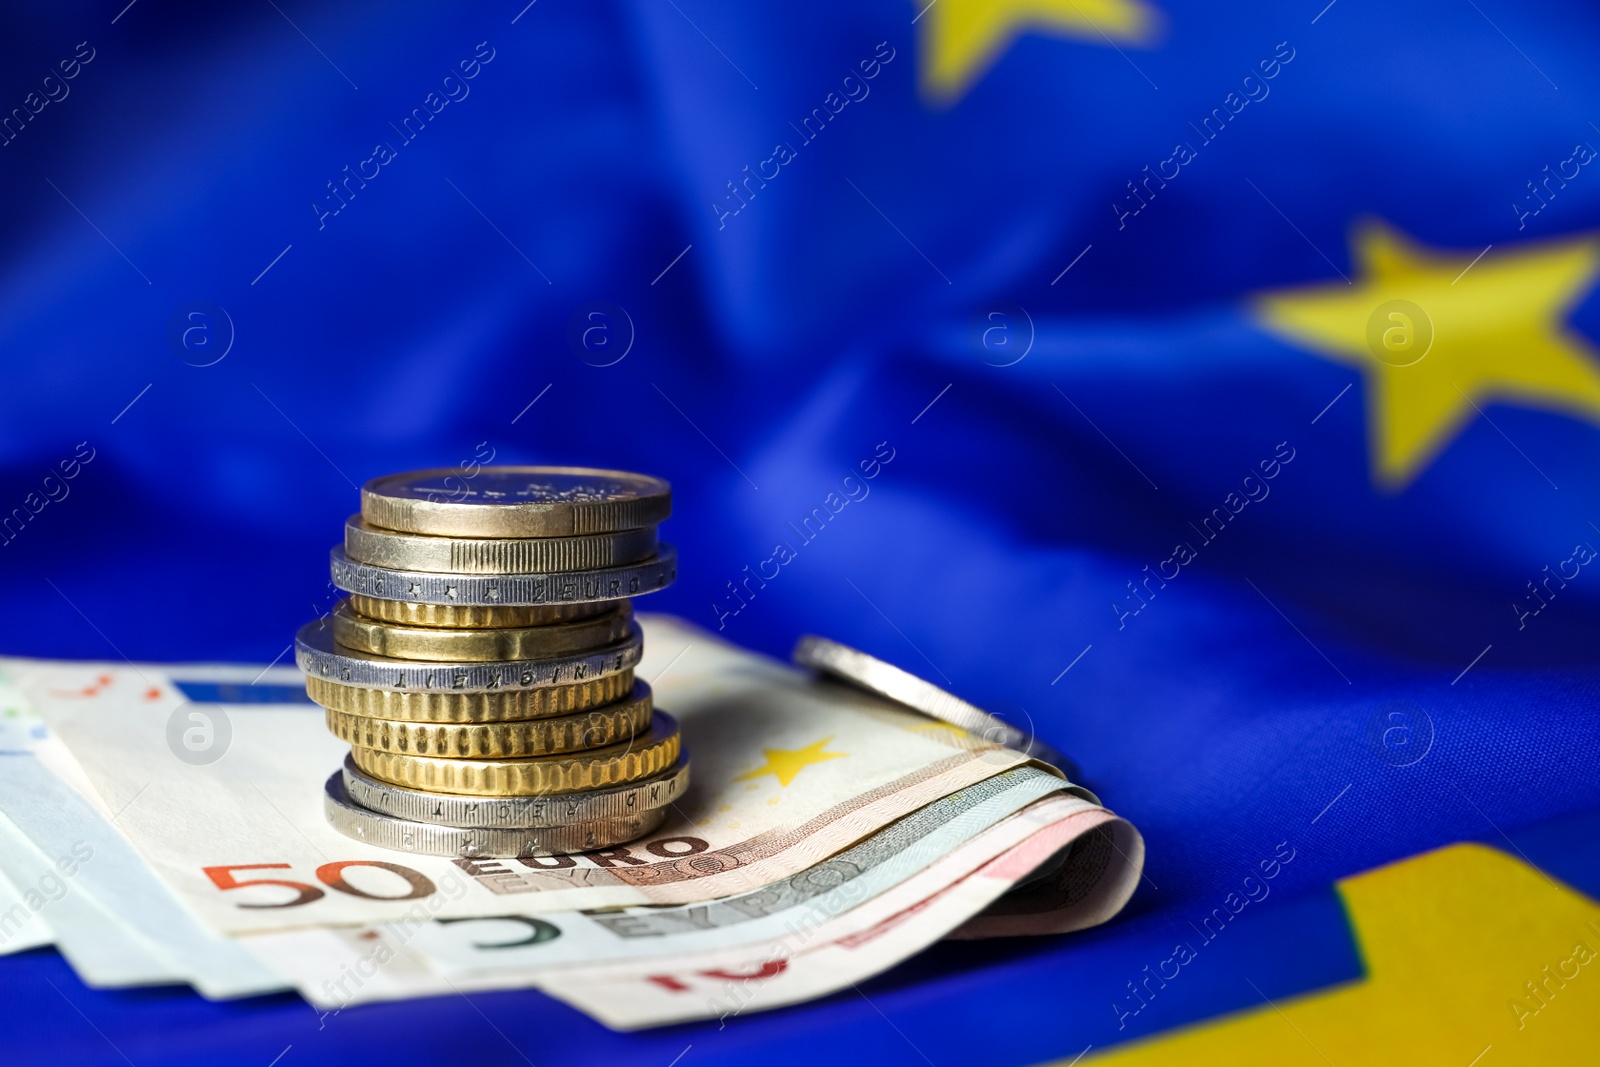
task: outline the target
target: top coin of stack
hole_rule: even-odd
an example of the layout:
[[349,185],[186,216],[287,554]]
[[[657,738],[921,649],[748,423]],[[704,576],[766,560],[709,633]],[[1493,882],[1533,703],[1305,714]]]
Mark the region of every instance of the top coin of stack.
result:
[[649,686],[632,678],[643,644],[627,598],[662,588],[675,578],[676,551],[658,541],[657,525],[670,514],[670,486],[658,479],[626,472],[554,467],[483,467],[472,477],[446,469],[375,478],[361,489],[361,513],[347,519],[344,545],[331,553],[333,585],[351,594],[328,618],[302,626],[295,645],[310,697],[326,709],[329,729],[353,747],[344,769],[328,780],[325,803],[329,819],[344,832],[386,847],[444,855],[542,855],[608,847],[647,833],[663,821],[666,806],[687,784],[687,765],[672,718],[653,710]]

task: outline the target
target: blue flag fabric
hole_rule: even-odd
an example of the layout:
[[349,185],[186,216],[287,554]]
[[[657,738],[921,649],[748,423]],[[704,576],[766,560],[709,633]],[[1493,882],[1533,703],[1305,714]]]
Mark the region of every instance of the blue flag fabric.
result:
[[[544,3],[455,11],[370,4],[13,9],[0,49],[0,168],[8,195],[0,292],[0,553],[11,594],[0,646],[15,655],[269,662],[330,598],[325,556],[366,477],[414,467],[542,461],[646,470],[673,481],[680,582],[645,602],[777,656],[810,630],[872,650],[1028,727],[1078,760],[1088,782],[1147,836],[1150,878],[1119,922],[1085,937],[939,950],[883,979],[872,1002],[922,1028],[904,1036],[853,997],[671,1034],[620,1038],[531,992],[481,998],[513,1043],[662,1064],[686,1044],[701,1061],[805,1056],[823,1032],[883,1061],[921,1062],[917,1044],[973,1060],[1064,1057],[1244,1006],[1224,997],[1167,1019],[1125,1018],[1128,948],[1202,914],[1283,841],[1297,852],[1278,897],[1319,915],[1336,880],[1462,839],[1514,850],[1520,831],[1600,808],[1595,653],[1600,633],[1600,192],[1596,10],[1586,5],[1206,5],[1159,0],[963,0],[737,7],[688,0]],[[223,1046],[329,1060],[363,1047],[402,1057],[482,1021],[459,1000],[360,1010],[320,1035],[293,998],[210,1006],[188,993],[93,993],[47,952],[4,962],[12,1043],[74,1042],[74,1063],[116,1059],[73,1007],[147,1063],[198,1061]],[[1303,953],[1255,972],[1272,998],[1350,979],[1360,962],[1324,924]],[[1011,1015],[1019,991],[1094,1013]]]

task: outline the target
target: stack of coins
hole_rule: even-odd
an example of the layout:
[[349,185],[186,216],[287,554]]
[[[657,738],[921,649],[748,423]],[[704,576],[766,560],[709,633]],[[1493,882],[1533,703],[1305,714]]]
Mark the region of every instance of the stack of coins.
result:
[[670,514],[670,487],[662,480],[624,472],[575,468],[479,467],[472,472],[430,470],[377,478],[361,488],[361,512],[347,520],[344,544],[331,553],[332,582],[351,596],[297,634],[296,653],[311,699],[325,708],[329,730],[352,746],[343,768],[327,781],[326,815],[340,831],[373,844],[419,854],[486,857],[549,856],[615,846],[655,830],[688,780],[688,765],[673,718],[653,709],[650,686],[633,678],[643,645],[628,598],[663,588],[675,578],[676,551],[658,540],[657,525]]

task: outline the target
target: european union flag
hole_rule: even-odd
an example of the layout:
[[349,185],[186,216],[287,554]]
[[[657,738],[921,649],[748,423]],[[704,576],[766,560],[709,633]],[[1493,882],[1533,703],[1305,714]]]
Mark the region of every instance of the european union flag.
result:
[[463,1055],[457,1034],[491,1016],[505,1039],[470,1051],[477,1061],[811,1062],[820,1054],[902,1063],[1069,1061],[1081,1054],[1230,1062],[1252,1051],[1295,1062],[1547,1062],[1593,1045],[1600,739],[1600,506],[1600,14],[1592,5],[1475,0],[1203,4],[1185,0],[884,0],[787,6],[684,0],[520,0],[468,9],[278,1],[237,8],[119,1],[12,11],[0,47],[0,166],[8,196],[0,293],[0,550],[9,596],[0,649],[29,656],[271,662],[304,616],[327,610],[326,543],[366,478],[404,468],[542,461],[651,471],[676,486],[680,582],[646,603],[778,656],[806,631],[869,649],[1032,729],[1080,763],[1088,783],[1147,837],[1148,879],[1118,922],[1066,939],[940,947],[855,993],[757,1018],[622,1037],[526,991],[353,1011],[322,1033],[298,1000],[209,1005],[187,993],[97,994],[46,953],[5,961],[9,1042],[83,1062],[197,1062],[233,1053],[298,1062]]

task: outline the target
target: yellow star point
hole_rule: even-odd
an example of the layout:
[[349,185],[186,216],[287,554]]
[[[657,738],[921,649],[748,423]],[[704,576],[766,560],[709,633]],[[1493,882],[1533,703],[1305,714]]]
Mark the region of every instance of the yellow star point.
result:
[[794,750],[763,749],[766,764],[733,779],[737,782],[770,774],[776,776],[781,786],[787,787],[806,767],[829,760],[846,757],[848,753],[831,753],[822,751],[834,738],[829,736],[809,746]]
[[1358,224],[1350,239],[1358,275],[1352,284],[1328,283],[1271,291],[1257,299],[1258,318],[1269,331],[1319,356],[1357,368],[1365,378],[1374,481],[1391,491],[1406,488],[1488,404],[1499,402],[1557,411],[1600,424],[1600,353],[1566,324],[1569,313],[1592,289],[1600,272],[1600,239],[1592,235],[1463,252],[1428,249],[1380,222]]
[[[1239,1063],[1340,1065],[1449,1063],[1495,1067],[1576,1063],[1594,1055],[1595,1018],[1600,1017],[1600,983],[1592,983],[1600,905],[1529,865],[1484,846],[1458,844],[1339,881],[1336,888],[1364,971],[1362,978],[1247,1007],[1108,1049],[1094,1062],[1110,1067],[1162,1066],[1227,1067]],[[1204,942],[1196,938],[1191,947],[1205,954]]]
[[918,16],[923,89],[929,99],[946,104],[954,103],[979,79],[1022,33],[1039,31],[1104,45],[1144,45],[1153,41],[1160,23],[1158,13],[1141,0],[935,0],[923,8],[924,0],[914,0],[923,13]]

